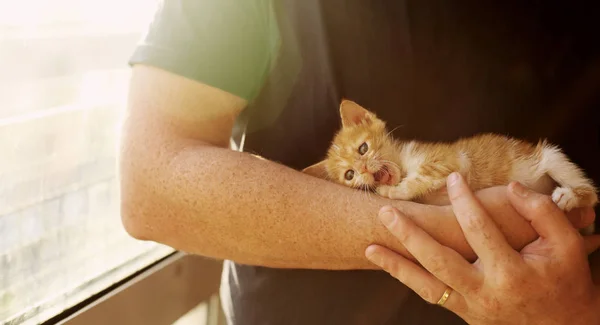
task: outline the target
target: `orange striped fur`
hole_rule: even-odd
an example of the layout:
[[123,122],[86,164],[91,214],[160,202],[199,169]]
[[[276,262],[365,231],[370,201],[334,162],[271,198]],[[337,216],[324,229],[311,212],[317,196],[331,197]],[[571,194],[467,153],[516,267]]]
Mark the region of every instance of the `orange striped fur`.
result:
[[468,138],[463,138],[450,143],[393,140],[384,123],[374,113],[349,100],[343,100],[340,106],[342,127],[336,134],[324,160],[303,170],[306,173],[354,188],[373,191],[387,198],[441,205],[449,204],[446,193],[446,177],[453,172],[460,172],[474,191],[493,186],[506,185],[513,181],[517,181],[541,193],[549,195],[560,208],[567,211],[577,207],[594,207],[598,200],[595,186],[579,167],[570,161],[560,149],[544,140],[536,144],[496,134],[481,134]]

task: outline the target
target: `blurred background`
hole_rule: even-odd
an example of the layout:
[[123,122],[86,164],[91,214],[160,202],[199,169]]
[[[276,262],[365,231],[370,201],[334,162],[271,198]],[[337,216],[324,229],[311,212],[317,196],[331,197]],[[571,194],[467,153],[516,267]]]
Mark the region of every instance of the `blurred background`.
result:
[[158,0],[102,0],[0,0],[0,324],[37,324],[52,317],[138,270],[172,253],[172,249],[148,242],[140,242],[133,239],[123,230],[118,213],[118,198],[116,154],[119,124],[126,101],[129,72],[127,61],[155,11]]

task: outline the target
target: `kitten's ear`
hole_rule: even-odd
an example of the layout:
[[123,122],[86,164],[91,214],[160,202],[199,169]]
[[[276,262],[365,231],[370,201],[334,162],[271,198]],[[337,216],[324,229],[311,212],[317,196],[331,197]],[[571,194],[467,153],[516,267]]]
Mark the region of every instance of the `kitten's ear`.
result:
[[327,179],[327,173],[325,165],[325,161],[324,160],[307,167],[301,171],[304,173],[318,178],[324,179]]
[[343,126],[345,127],[357,125],[363,122],[371,122],[375,116],[370,112],[364,108],[353,101],[345,99],[340,103],[340,114]]

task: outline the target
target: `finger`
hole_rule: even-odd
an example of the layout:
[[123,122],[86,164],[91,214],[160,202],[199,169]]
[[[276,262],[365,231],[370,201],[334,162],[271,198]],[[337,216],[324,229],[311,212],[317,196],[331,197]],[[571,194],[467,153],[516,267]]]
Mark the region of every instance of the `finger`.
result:
[[[366,248],[365,254],[368,259],[374,264],[378,266],[412,290],[423,299],[431,304],[437,303],[444,293],[448,286],[418,265],[404,257],[384,247],[377,245],[372,245]],[[459,292],[451,292],[449,296],[442,306],[456,313],[461,313],[466,305],[464,298]]]
[[588,255],[600,248],[600,235],[590,235],[588,236],[583,236],[585,248]]
[[467,241],[480,260],[483,265],[494,265],[495,261],[508,259],[515,261],[520,258],[519,253],[512,248],[502,233],[475,196],[459,173],[452,173],[448,178],[448,195],[451,202],[453,211],[462,229]]
[[385,207],[381,209],[380,218],[392,234],[397,237],[411,255],[426,269],[434,276],[463,294],[466,294],[478,287],[482,280],[482,275],[473,266],[454,250],[442,245],[414,223],[411,219],[403,215],[396,209],[392,207]]
[[583,208],[577,208],[572,210],[567,213],[567,217],[572,225],[577,229],[582,229],[587,227],[594,223],[595,217],[595,210],[589,207]]
[[508,187],[508,196],[509,200],[514,207],[524,218],[528,220],[539,235],[555,243],[568,241],[579,235],[575,227],[570,223],[565,214],[552,200],[549,196],[538,193],[529,189],[517,182],[511,182]]

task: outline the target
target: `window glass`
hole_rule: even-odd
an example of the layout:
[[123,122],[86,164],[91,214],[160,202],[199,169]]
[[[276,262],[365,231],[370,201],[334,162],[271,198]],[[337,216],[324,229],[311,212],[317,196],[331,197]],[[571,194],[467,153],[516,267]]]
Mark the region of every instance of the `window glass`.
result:
[[17,0],[0,0],[0,323],[33,324],[43,321],[78,303],[128,275],[172,252],[170,248],[153,243],[133,240],[123,229],[119,214],[116,154],[119,124],[125,106],[130,72],[127,61],[156,9],[157,0]]

